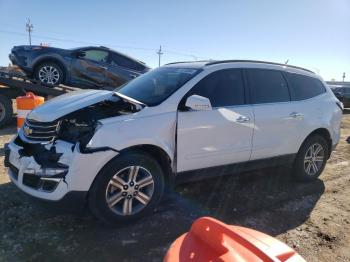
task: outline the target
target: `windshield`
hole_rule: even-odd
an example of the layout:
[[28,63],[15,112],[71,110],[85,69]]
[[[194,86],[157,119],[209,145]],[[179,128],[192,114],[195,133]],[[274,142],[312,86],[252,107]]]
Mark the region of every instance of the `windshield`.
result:
[[115,90],[116,91],[121,94],[127,96],[143,103],[149,106],[153,106],[157,105],[161,103],[177,90],[188,81],[194,77],[201,69],[187,68],[160,67],[140,76],[132,81],[121,87]]

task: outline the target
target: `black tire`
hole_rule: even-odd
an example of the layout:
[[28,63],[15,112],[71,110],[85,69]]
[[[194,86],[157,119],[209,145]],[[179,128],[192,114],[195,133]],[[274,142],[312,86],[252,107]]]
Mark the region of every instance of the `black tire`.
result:
[[[45,62],[43,63],[42,63],[37,66],[36,67],[34,71],[34,78],[42,84],[49,87],[56,86],[63,83],[65,78],[64,71],[62,67],[58,64],[54,62]],[[58,74],[58,79],[51,82],[48,82],[44,80],[40,77],[41,71],[42,70],[46,69],[44,68],[53,68],[54,71],[55,69]]]
[[0,128],[1,128],[7,124],[11,118],[12,118],[13,114],[12,100],[6,96],[1,94],[0,95]]
[[[328,149],[328,144],[326,140],[323,136],[315,134],[308,138],[302,145],[298,153],[294,163],[293,176],[297,181],[308,182],[316,180],[324,170],[328,157],[329,147]],[[304,163],[305,158],[308,151],[312,145],[321,145],[323,152],[323,162],[317,161],[314,163],[320,166],[317,166],[317,172],[312,172],[314,174],[307,173],[307,168],[309,164],[308,162]],[[312,168],[309,170],[311,173],[311,169],[314,171],[316,170]],[[317,163],[320,162],[320,164]]]
[[[109,162],[98,174],[89,191],[88,200],[89,207],[91,211],[98,219],[107,224],[116,226],[117,225],[122,225],[140,219],[153,211],[159,202],[163,194],[165,181],[162,169],[158,162],[152,157],[140,151],[132,151],[118,156]],[[130,166],[139,166],[144,168],[149,171],[154,181],[153,192],[147,205],[143,205],[141,210],[134,214],[124,215],[117,214],[108,206],[106,196],[106,191],[110,181],[111,181],[112,177],[122,170]],[[133,206],[136,202],[136,209],[140,203],[138,200],[133,198]],[[126,199],[126,195],[118,204],[123,204]]]

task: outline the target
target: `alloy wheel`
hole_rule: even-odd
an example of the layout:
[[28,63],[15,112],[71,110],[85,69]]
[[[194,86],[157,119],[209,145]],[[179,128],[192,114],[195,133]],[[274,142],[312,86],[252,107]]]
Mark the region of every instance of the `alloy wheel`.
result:
[[58,69],[52,66],[43,66],[39,71],[38,75],[39,79],[42,83],[50,84],[53,85],[58,83],[60,76]]
[[143,167],[139,166],[129,166],[124,168],[112,177],[107,186],[106,191],[106,202],[109,208],[115,213],[123,216],[130,215],[134,215],[140,211],[148,204],[152,197],[154,190],[154,182],[153,178],[151,174],[148,170]]
[[306,152],[304,159],[304,169],[307,174],[311,176],[313,176],[317,174],[322,167],[323,164],[325,160],[325,153],[324,149],[322,145],[318,143],[315,143],[310,146]]

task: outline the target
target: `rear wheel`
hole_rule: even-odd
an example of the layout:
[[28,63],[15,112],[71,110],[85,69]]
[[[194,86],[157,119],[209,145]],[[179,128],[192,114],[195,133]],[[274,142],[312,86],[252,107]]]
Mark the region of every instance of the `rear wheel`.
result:
[[0,94],[0,127],[2,127],[7,124],[12,117],[13,113],[12,102],[12,100],[6,96]]
[[296,179],[300,181],[312,181],[317,179],[323,171],[325,167],[328,157],[328,146],[327,142],[323,136],[317,135],[313,135],[304,142],[299,151],[295,161],[294,168],[294,174]]
[[89,205],[92,212],[95,216],[104,222],[110,224],[121,224],[133,221],[138,219],[153,211],[160,199],[164,190],[164,178],[162,170],[157,161],[150,156],[142,152],[132,152],[119,156],[106,165],[98,175],[95,180],[89,192]]
[[64,76],[63,69],[58,64],[51,62],[46,62],[48,63],[43,63],[38,66],[37,67],[35,71],[35,79],[39,81],[44,85],[51,86],[59,85],[63,82]]

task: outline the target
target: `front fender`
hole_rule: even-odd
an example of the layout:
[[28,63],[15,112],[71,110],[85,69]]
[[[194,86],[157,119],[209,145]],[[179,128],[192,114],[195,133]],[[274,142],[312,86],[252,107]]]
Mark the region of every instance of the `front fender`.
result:
[[48,53],[39,56],[33,59],[32,64],[33,71],[36,66],[45,61],[51,60],[52,61],[56,61],[62,65],[63,67],[63,71],[64,69],[66,74],[67,72],[67,65],[63,57],[60,55],[53,53]]
[[118,151],[135,146],[142,145],[154,145],[164,150],[168,155],[172,162],[174,158],[175,144],[176,120],[176,112],[168,112],[157,115],[140,117],[129,117],[122,120],[118,120],[118,117],[109,119],[101,120],[102,126],[97,131],[87,145],[87,148],[109,147]]

